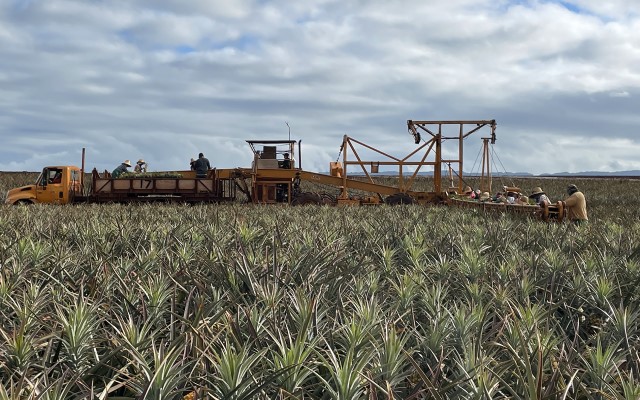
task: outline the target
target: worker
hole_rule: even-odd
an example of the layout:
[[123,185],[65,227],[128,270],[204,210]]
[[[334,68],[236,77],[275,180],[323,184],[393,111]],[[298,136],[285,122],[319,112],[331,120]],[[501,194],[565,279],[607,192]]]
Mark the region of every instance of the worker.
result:
[[506,196],[501,192],[497,192],[494,198],[493,197],[493,202],[495,203],[508,204],[508,201]]
[[62,173],[60,170],[56,170],[56,172],[54,176],[50,181],[51,184],[60,184],[62,180]]
[[121,174],[126,173],[128,172],[127,168],[131,167],[130,160],[125,160],[125,161],[115,168],[111,174],[112,178],[118,178]]
[[544,191],[539,187],[535,187],[533,190],[532,195],[531,193],[530,198],[534,200],[536,204],[542,206],[543,204],[550,205],[551,203],[548,197]]
[[195,171],[195,161],[197,161],[193,158],[191,158],[190,163],[190,170]]
[[199,153],[199,158],[194,162],[194,166],[196,173],[196,177],[199,178],[206,178],[207,176],[208,170],[211,169],[210,163],[208,159],[204,157],[203,153]]
[[147,164],[143,159],[139,159],[137,162],[136,166],[134,168],[134,172],[137,173],[146,173],[147,171]]
[[476,198],[476,194],[474,190],[469,186],[466,186],[464,189],[464,196],[469,198],[474,199]]
[[567,208],[567,215],[570,221],[577,225],[587,224],[588,220],[586,205],[586,200],[584,194],[580,192],[575,184],[572,184],[567,187],[567,192],[569,197],[565,199],[565,203]]
[[281,168],[286,169],[291,169],[291,161],[289,153],[284,153],[283,156],[284,158],[280,166]]

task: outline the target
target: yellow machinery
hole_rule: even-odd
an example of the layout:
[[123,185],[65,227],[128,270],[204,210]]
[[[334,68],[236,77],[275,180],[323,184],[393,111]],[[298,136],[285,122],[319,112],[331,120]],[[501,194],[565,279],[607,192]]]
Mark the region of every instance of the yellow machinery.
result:
[[[206,178],[196,178],[193,171],[180,171],[174,176],[129,176],[113,179],[107,171],[101,175],[93,169],[90,188],[84,189],[84,149],[81,168],[70,166],[45,167],[36,184],[10,190],[6,203],[47,203],[173,201],[193,203],[231,201],[236,200],[236,190],[242,191],[250,202],[258,204],[323,204],[346,205],[401,204],[448,204],[472,206],[451,198],[450,194],[461,193],[464,187],[463,166],[464,140],[472,134],[485,128],[489,129],[489,136],[483,138],[483,159],[480,186],[483,191],[491,192],[491,176],[488,143],[495,143],[496,120],[434,121],[409,121],[406,126],[417,147],[401,157],[395,156],[346,135],[342,139],[338,160],[329,163],[329,174],[306,171],[301,168],[301,143],[291,140],[247,140],[254,155],[251,168],[211,169]],[[562,205],[554,205],[537,211],[543,219],[562,219],[564,212]],[[416,190],[414,186],[420,174],[432,174],[432,190]],[[329,192],[302,192],[302,181],[328,188]],[[449,170],[451,183],[445,191],[442,184],[442,174],[445,167]],[[375,176],[387,176],[383,183]],[[443,148],[451,142],[454,148]],[[454,171],[457,178],[456,184],[453,177]],[[487,209],[496,208],[484,204]]]
[[[254,156],[251,168],[221,169],[218,176],[222,179],[235,179],[237,185],[253,203],[330,204],[345,205],[427,203],[442,203],[448,200],[447,192],[442,187],[442,167],[455,165],[459,181],[458,186],[461,192],[463,183],[463,141],[471,134],[485,127],[490,128],[491,141],[495,141],[496,120],[446,121],[408,121],[406,125],[418,146],[403,157],[397,157],[345,135],[340,147],[341,161],[330,162],[328,174],[304,171],[295,156],[300,157],[300,142],[288,140],[248,140]],[[429,191],[414,190],[416,179],[420,174],[429,173],[428,168],[433,175],[433,188]],[[300,192],[302,180],[331,188],[339,193]],[[444,142],[455,142],[455,156],[442,159],[442,148]],[[397,176],[397,184],[380,183],[375,179],[376,174]],[[442,127],[456,126],[458,135],[446,137]],[[284,153],[289,155],[292,163],[283,168]],[[353,167],[356,173],[348,175]],[[244,181],[250,179],[250,185]]]
[[[63,175],[60,183],[52,184],[40,178],[36,184],[12,190],[8,195],[6,202],[12,204],[21,202],[34,203],[107,202],[166,201],[195,202],[215,202],[236,199],[236,188],[245,193],[251,202],[265,204],[277,203],[358,205],[363,204],[441,203],[447,201],[447,193],[442,189],[441,176],[443,165],[457,164],[460,182],[458,186],[462,189],[462,146],[464,138],[484,127],[490,126],[492,141],[495,140],[495,120],[455,121],[410,121],[406,123],[418,147],[403,157],[397,157],[345,135],[340,148],[342,159],[329,164],[329,174],[306,171],[300,168],[301,143],[291,140],[247,140],[253,154],[253,161],[250,168],[216,169],[209,171],[207,178],[197,179],[191,171],[179,171],[179,176],[172,177],[162,176],[130,176],[114,179],[106,172],[100,176],[94,168],[91,184],[87,191],[83,190],[84,150],[81,169],[73,166],[46,167],[42,174],[48,176],[59,170]],[[433,189],[429,191],[414,190],[414,184],[419,174],[429,168],[433,170]],[[333,193],[301,192],[301,184],[303,180],[331,188]],[[458,145],[458,157],[442,158],[442,143],[455,139]],[[383,171],[397,176],[397,184],[379,183],[373,176],[381,173],[380,168],[393,170]],[[443,126],[454,125],[459,126],[459,134],[454,137],[443,136]],[[364,153],[375,158],[365,160]],[[352,167],[357,171],[349,176]]]

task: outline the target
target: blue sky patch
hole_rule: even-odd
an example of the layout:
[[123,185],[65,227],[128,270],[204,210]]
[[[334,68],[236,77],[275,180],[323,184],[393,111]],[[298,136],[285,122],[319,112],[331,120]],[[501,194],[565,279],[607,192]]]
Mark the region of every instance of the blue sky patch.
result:
[[197,50],[194,47],[186,45],[179,45],[181,46],[177,46],[174,50],[176,50],[174,51],[180,54],[188,54],[193,52]]

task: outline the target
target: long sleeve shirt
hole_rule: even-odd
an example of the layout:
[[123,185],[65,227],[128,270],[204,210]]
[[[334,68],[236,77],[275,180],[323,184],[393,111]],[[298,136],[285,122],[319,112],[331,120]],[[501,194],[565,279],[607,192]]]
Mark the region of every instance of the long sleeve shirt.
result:
[[567,213],[569,220],[573,221],[578,220],[588,220],[587,213],[586,204],[586,200],[582,192],[575,192],[566,199],[565,203],[567,207]]
[[204,177],[206,176],[209,169],[211,169],[210,163],[208,159],[204,157],[201,157],[196,160],[194,164],[195,169],[197,177]]
[[117,178],[122,174],[126,172],[128,167],[124,163],[115,168],[111,174],[112,178]]

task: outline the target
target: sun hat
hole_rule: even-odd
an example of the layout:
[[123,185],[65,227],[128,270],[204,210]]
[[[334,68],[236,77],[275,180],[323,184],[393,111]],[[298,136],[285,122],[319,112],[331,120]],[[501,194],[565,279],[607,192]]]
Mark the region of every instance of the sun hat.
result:
[[540,188],[542,187],[535,187],[533,190],[533,191],[531,195],[545,194],[544,191]]
[[143,159],[139,159],[137,162],[137,164],[145,164],[145,161]]
[[472,188],[470,186],[466,186],[464,189],[464,193],[467,194],[473,192]]
[[131,167],[131,163],[130,160],[126,160],[122,163],[128,167]]
[[482,201],[490,199],[491,196],[490,195],[488,192],[483,192],[480,198],[481,202]]

